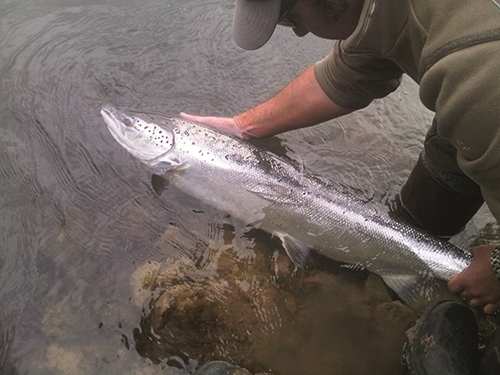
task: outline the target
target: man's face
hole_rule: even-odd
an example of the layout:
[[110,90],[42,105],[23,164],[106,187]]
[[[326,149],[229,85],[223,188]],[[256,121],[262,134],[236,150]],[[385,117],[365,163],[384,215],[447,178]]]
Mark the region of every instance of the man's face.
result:
[[299,0],[290,12],[288,17],[295,25],[293,31],[297,36],[302,37],[310,32],[319,37],[327,39],[345,39],[353,32],[357,24],[364,0]]

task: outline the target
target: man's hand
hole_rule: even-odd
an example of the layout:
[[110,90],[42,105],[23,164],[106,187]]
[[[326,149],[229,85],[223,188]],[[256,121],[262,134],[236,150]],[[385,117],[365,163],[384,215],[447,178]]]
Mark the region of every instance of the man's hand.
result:
[[484,313],[491,314],[500,310],[500,281],[496,279],[495,274],[491,266],[490,258],[495,245],[484,245],[473,248],[472,252],[474,257],[470,265],[463,271],[452,278],[448,283],[449,290],[453,293],[460,294],[462,298],[466,300],[470,306],[484,309]]
[[243,126],[235,117],[231,118],[222,117],[206,116],[200,116],[192,115],[181,112],[180,115],[183,119],[194,122],[200,123],[216,129],[224,133],[248,140],[249,139],[253,138],[253,136],[247,132],[245,130]]

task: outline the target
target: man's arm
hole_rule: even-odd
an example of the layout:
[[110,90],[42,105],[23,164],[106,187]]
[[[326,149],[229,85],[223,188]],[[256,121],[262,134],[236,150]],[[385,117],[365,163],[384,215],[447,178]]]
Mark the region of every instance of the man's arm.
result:
[[273,98],[261,104],[256,107],[231,118],[198,116],[181,113],[182,118],[214,127],[224,132],[245,138],[258,137],[266,137],[291,130],[311,126],[349,113],[353,110],[340,107],[327,96],[319,84],[315,76],[314,67],[310,67],[294,80]]

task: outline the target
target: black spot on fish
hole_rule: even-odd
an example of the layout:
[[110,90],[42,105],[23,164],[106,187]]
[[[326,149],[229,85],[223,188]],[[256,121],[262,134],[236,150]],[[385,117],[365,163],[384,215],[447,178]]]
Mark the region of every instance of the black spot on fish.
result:
[[128,337],[124,334],[122,334],[122,341],[124,344],[127,350],[130,350],[130,346],[129,344]]

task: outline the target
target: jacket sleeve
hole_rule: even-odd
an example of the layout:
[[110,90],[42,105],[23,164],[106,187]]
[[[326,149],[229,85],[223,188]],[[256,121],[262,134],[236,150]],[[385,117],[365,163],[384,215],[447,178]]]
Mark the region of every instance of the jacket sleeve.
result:
[[337,42],[333,50],[327,57],[320,61],[315,66],[315,75],[320,85],[330,99],[338,105],[348,109],[358,109],[363,108],[369,105],[373,99],[383,97],[394,91],[399,86],[403,72],[393,61],[372,55],[363,54],[349,55],[343,52],[341,46],[341,42]]
[[452,143],[457,151],[457,163],[461,170],[481,187],[482,194],[490,210],[497,220],[500,221],[500,65],[498,61],[498,51],[500,51],[500,40],[478,45],[454,52],[438,61],[422,77],[420,88],[420,96],[423,104],[436,113],[437,129],[439,135]]

